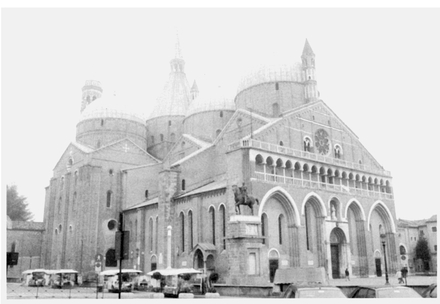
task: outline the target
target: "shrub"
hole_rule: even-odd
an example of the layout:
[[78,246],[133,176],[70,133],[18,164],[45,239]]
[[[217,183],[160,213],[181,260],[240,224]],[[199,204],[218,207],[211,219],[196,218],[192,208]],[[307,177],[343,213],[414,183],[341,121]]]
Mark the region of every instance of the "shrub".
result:
[[191,276],[189,273],[186,273],[182,275],[182,279],[186,281],[190,280]]
[[219,277],[218,273],[214,273],[216,272],[212,273],[211,273],[209,277],[209,280],[214,283],[217,282],[217,281]]
[[161,280],[162,276],[160,273],[161,272],[154,272],[152,276],[153,279],[157,280]]

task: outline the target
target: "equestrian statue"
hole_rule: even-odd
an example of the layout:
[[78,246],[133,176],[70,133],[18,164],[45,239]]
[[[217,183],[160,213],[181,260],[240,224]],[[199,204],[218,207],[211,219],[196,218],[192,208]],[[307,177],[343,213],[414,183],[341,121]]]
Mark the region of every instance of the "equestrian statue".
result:
[[259,204],[259,200],[256,198],[247,194],[247,188],[243,182],[243,187],[238,187],[234,184],[232,187],[234,193],[235,203],[235,209],[236,213],[241,214],[240,207],[240,205],[245,205],[249,207],[251,210],[253,216],[254,212],[253,208],[254,204]]

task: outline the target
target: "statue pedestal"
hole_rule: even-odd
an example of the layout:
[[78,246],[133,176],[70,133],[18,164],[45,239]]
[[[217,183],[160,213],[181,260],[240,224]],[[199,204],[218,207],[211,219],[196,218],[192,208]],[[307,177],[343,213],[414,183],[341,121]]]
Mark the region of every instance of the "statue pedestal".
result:
[[261,236],[260,229],[261,222],[258,216],[234,215],[230,217],[229,225],[229,237],[227,238],[227,242],[230,270],[228,279],[226,283],[234,285],[257,285],[255,286],[267,284],[267,278],[265,281],[262,275],[264,271],[262,265],[266,265],[262,262],[268,258],[266,256],[262,256],[261,251],[263,239]]

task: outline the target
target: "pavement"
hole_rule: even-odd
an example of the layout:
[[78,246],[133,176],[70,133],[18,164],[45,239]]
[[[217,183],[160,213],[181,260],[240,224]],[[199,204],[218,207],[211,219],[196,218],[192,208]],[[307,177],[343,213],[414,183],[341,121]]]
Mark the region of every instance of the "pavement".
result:
[[[330,285],[341,286],[363,286],[382,285],[386,283],[385,274],[381,277],[357,278],[351,277],[349,281],[344,278],[342,279],[330,279],[329,282]],[[407,279],[406,285],[411,286],[428,286],[433,283],[437,283],[437,276],[408,276]],[[388,280],[391,285],[398,285],[398,278],[394,275],[390,275]],[[405,285],[404,283],[400,285]]]

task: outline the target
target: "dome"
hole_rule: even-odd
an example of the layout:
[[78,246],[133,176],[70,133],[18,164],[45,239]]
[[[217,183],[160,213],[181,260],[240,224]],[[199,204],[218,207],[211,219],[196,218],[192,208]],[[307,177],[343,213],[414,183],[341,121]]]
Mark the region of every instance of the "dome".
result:
[[230,110],[235,111],[235,104],[232,98],[223,97],[215,96],[211,96],[200,94],[196,99],[191,102],[187,111],[186,115],[187,117],[193,114],[207,111],[222,110]]
[[156,105],[154,109],[148,119],[151,119],[164,116],[184,116],[190,101],[190,88],[184,72],[171,72],[169,79],[166,84],[161,94],[156,101]]
[[143,114],[140,114],[139,110],[134,108],[131,102],[124,102],[117,96],[112,95],[110,96],[104,96],[95,100],[86,107],[80,115],[79,122],[89,119],[117,118],[132,120],[140,123],[145,124],[145,119]]
[[283,65],[266,67],[266,66],[260,68],[250,73],[245,77],[242,80],[239,85],[237,90],[237,94],[253,86],[264,83],[273,82],[289,81],[292,82],[303,82],[304,80],[302,66],[300,63],[296,63],[292,65]]

